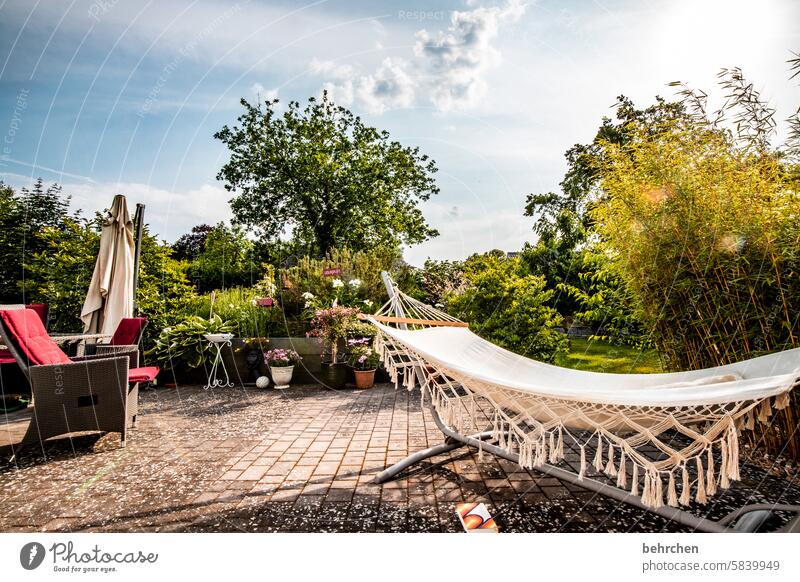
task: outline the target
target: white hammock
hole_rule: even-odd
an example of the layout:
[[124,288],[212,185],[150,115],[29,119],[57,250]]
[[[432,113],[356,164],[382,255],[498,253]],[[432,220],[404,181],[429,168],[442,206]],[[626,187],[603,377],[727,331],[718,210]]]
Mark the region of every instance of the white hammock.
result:
[[532,468],[564,459],[565,439],[580,447],[580,480],[587,473],[587,448],[593,452],[592,467],[616,479],[616,485],[640,496],[647,507],[675,506],[692,502],[705,503],[708,496],[739,478],[738,427],[752,428],[756,419],[767,423],[773,410],[788,406],[789,392],[800,380],[800,348],[711,369],[667,374],[619,374],[584,372],[549,365],[517,355],[478,337],[450,315],[422,303],[395,289],[394,297],[369,319],[379,330],[375,343],[395,384],[403,383],[409,390],[420,384],[443,420],[459,432],[477,428],[482,418],[489,418],[494,438],[509,452],[518,453],[521,467]]

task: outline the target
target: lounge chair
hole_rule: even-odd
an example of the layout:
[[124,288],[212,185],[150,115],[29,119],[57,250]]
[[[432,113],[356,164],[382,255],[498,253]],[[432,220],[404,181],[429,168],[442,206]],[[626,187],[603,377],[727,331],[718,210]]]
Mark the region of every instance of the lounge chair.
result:
[[138,383],[153,381],[160,370],[156,367],[138,367],[138,349],[124,351],[124,347],[114,354],[69,358],[48,335],[40,319],[33,310],[0,310],[0,336],[30,382],[34,401],[33,418],[20,445],[43,441],[51,437],[81,431],[98,431],[119,432],[124,447],[128,427],[135,423],[138,412]]
[[[17,395],[30,395],[31,393],[29,382],[18,365],[14,357],[9,350],[0,348],[0,396]],[[0,310],[12,310],[31,309],[37,313],[46,329],[48,322],[49,306],[46,304],[17,304],[13,305],[0,305]]]
[[[755,421],[768,422],[774,409],[788,407],[790,391],[800,382],[800,348],[712,369],[666,374],[608,374],[570,370],[531,360],[496,346],[472,333],[466,323],[406,295],[383,273],[390,299],[376,314],[364,317],[377,327],[376,346],[392,379],[410,390],[419,385],[446,442],[417,453],[381,472],[375,480],[382,483],[423,459],[467,445],[513,461],[527,469],[535,469],[702,531],[746,530],[756,528],[773,509],[794,514],[783,530],[800,532],[800,506],[747,506],[716,523],[678,508],[692,503],[705,504],[710,496],[739,478],[738,427],[752,428]],[[604,481],[590,478],[591,473],[608,478]],[[564,468],[571,461],[577,467],[571,471]]]

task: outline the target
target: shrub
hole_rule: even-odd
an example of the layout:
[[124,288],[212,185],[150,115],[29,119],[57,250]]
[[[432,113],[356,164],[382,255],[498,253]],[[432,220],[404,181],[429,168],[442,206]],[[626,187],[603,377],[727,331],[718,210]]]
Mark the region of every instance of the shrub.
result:
[[348,337],[348,329],[356,319],[359,312],[358,308],[349,308],[341,306],[316,311],[311,322],[310,336],[318,338],[329,355],[331,362],[338,362],[338,343]]
[[546,303],[551,299],[553,291],[546,289],[546,282],[542,277],[528,274],[524,266],[518,258],[507,258],[494,254],[472,256],[464,263],[464,273],[467,283],[463,291],[450,294],[447,298],[448,312],[470,323],[474,331],[488,340],[514,352],[550,363],[559,352],[566,351],[568,343],[566,336],[554,329],[562,323],[560,315]]
[[[233,332],[240,337],[271,337],[281,332],[283,328],[283,315],[280,307],[276,304],[271,307],[258,306],[257,301],[265,296],[259,287],[238,287],[215,292],[215,300],[213,306],[213,314],[218,315],[225,321],[230,324]],[[212,314],[211,303],[211,294],[196,299],[192,306],[192,313],[206,319]]]
[[208,362],[212,354],[212,347],[209,341],[205,339],[205,334],[220,333],[227,333],[233,331],[233,326],[216,315],[210,319],[206,319],[196,316],[190,316],[176,325],[164,328],[160,333],[153,346],[146,354],[152,356],[160,366],[166,369],[181,368],[197,368]]

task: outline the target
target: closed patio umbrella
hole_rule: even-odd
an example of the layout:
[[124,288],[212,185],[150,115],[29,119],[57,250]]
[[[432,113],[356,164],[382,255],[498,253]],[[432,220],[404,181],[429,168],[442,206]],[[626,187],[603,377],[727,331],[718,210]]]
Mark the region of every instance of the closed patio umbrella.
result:
[[130,216],[125,195],[116,195],[110,210],[103,222],[101,233],[100,249],[87,295],[81,314],[81,318],[84,324],[84,333],[97,333],[112,336],[122,318],[132,317],[134,297],[134,261],[135,251],[133,233],[133,223]]

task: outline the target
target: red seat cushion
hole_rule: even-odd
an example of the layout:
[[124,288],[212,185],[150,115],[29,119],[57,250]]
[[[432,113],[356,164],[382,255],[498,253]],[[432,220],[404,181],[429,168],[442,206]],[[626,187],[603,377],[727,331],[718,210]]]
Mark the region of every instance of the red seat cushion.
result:
[[52,339],[48,334],[39,316],[34,310],[28,309],[0,311],[0,317],[11,338],[27,358],[31,365],[66,364],[72,362],[69,358]]
[[147,318],[139,317],[133,318],[123,318],[117,327],[110,342],[110,345],[138,345],[143,328],[147,325]]
[[160,370],[158,366],[149,366],[147,367],[143,367],[130,369],[128,373],[128,379],[129,383],[146,382],[152,382],[158,374]]
[[39,317],[44,325],[47,326],[48,304],[28,304],[25,309],[30,309],[36,312]]

